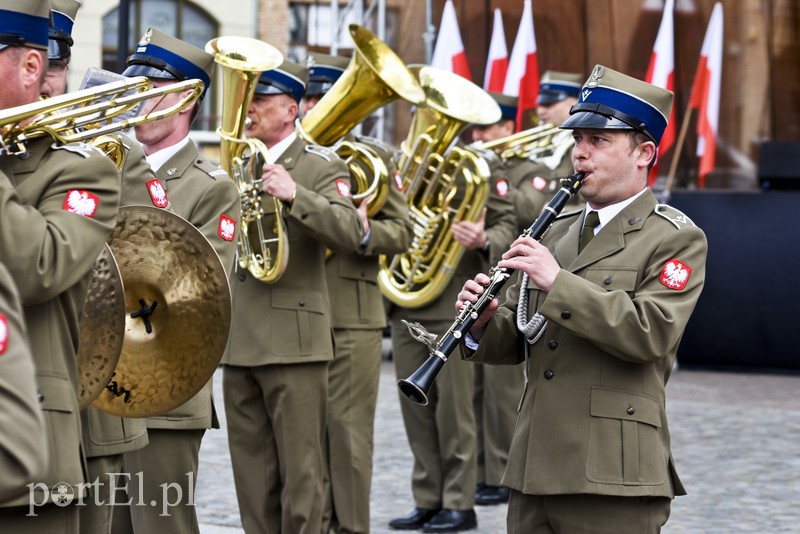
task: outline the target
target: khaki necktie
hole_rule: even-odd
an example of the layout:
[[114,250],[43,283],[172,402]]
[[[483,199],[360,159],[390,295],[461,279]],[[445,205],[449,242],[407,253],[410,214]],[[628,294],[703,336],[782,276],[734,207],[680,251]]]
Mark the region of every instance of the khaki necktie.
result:
[[593,238],[595,233],[594,230],[599,224],[599,216],[597,211],[589,211],[586,217],[579,245],[579,252],[583,250]]

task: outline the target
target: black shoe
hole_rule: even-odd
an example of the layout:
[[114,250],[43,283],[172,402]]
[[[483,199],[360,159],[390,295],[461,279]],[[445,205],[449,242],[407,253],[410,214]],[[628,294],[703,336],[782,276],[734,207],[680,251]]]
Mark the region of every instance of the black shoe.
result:
[[436,516],[439,512],[439,510],[433,509],[415,508],[411,513],[403,517],[392,519],[388,524],[390,528],[401,530],[417,530],[422,528],[424,524]]
[[443,509],[422,527],[423,532],[431,533],[444,532],[458,532],[477,528],[477,522],[476,515],[474,510],[461,510]]
[[499,487],[486,485],[485,486],[476,490],[475,501],[475,505],[493,505],[507,503],[509,499],[510,491],[509,487],[501,486]]

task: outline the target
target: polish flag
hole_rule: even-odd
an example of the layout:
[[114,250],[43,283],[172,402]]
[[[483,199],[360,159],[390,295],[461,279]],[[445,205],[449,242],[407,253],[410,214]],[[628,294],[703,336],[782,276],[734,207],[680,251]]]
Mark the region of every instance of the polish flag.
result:
[[[645,78],[645,81],[658,87],[674,92],[674,53],[673,12],[674,0],[666,0],[663,15]],[[672,147],[675,141],[675,108],[674,105],[668,119],[668,123],[661,140],[658,151],[658,159],[651,171],[648,184],[652,187],[657,179],[660,160]]]
[[718,2],[714,7],[705,36],[690,98],[689,106],[698,110],[697,131],[698,136],[697,155],[701,158],[698,173],[698,184],[700,188],[704,188],[706,176],[714,169],[717,141],[722,63],[723,31],[723,14],[722,5]]
[[503,91],[506,95],[518,97],[518,108],[516,126],[518,133],[523,127],[523,118],[525,113],[535,108],[539,90],[539,78],[537,58],[537,50],[534,29],[531,0],[524,0],[524,6],[519,28],[513,47]]
[[431,62],[431,66],[455,73],[471,81],[471,75],[452,0],[447,0],[445,4],[441,22]]
[[497,93],[503,92],[509,61],[501,10],[496,8],[494,12],[493,30],[489,48],[485,75],[483,88],[487,91]]

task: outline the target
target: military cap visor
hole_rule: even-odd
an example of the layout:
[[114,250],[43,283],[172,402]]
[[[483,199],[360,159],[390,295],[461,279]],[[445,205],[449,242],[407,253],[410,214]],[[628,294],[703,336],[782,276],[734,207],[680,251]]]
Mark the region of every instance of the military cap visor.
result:
[[305,92],[305,85],[302,80],[290,74],[279,69],[272,69],[261,74],[260,78],[255,90],[255,94],[268,95],[286,94],[292,97],[295,101],[299,103]]
[[578,98],[580,91],[580,84],[572,84],[565,82],[548,82],[541,84],[537,100],[537,105],[544,106],[552,105],[570,97]]
[[0,51],[9,46],[23,46],[41,49],[48,49],[48,32],[50,25],[49,3],[44,3],[47,7],[46,15],[42,13],[29,13],[7,9],[0,9]]
[[309,80],[304,96],[307,97],[315,97],[324,96],[333,86],[335,82],[333,81],[317,81]]

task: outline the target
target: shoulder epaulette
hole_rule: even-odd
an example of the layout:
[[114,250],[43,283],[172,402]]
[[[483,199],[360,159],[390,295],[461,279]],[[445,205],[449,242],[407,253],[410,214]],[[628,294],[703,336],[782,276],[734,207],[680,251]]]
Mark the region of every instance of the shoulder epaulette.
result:
[[335,152],[328,148],[323,146],[317,145],[305,145],[305,152],[316,155],[330,162],[335,158],[338,157]]
[[468,147],[490,163],[493,163],[500,160],[500,159],[496,152],[493,150],[482,148],[475,146]]
[[672,223],[678,230],[686,226],[696,226],[691,219],[679,210],[671,206],[664,204],[657,204],[655,208],[655,213]]
[[52,143],[51,148],[59,150],[64,150],[69,152],[78,154],[85,158],[89,158],[94,155],[103,155],[103,152],[98,148],[82,142],[76,142],[72,143],[61,144],[57,143]]
[[210,161],[201,157],[194,160],[194,165],[213,178],[216,179],[221,176],[227,177],[227,172],[219,167],[219,166]]

